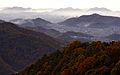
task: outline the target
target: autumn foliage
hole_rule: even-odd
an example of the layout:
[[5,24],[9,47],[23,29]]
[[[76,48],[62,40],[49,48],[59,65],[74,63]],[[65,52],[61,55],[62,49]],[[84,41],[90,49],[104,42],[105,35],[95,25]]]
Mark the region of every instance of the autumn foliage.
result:
[[31,65],[27,67],[27,68],[22,71],[19,72],[18,75],[120,75],[120,42],[112,42],[106,43],[108,42],[102,42],[98,41],[89,43],[88,42],[84,43],[82,43],[79,41],[75,41],[65,46],[63,51],[61,50],[59,50],[51,54],[43,56],[43,57],[31,66]]

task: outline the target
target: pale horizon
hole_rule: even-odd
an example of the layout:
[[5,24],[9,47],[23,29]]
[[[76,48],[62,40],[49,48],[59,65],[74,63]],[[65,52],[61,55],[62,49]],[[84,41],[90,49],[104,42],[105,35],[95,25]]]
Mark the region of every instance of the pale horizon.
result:
[[97,13],[101,15],[111,16],[115,16],[120,17],[120,8],[119,10],[120,4],[119,6],[120,1],[118,0],[0,0],[0,19],[6,20],[8,21],[12,19],[20,18],[27,19],[35,18],[39,17],[47,20],[53,22],[59,22],[72,17],[78,17],[82,15],[89,15],[95,13]]
[[0,8],[11,7],[21,7],[25,8],[40,9],[40,8],[43,9],[51,8],[54,9],[65,8],[69,7],[83,9],[98,7],[101,8],[105,8],[109,9],[113,11],[120,11],[119,6],[120,8],[119,2],[120,4],[120,1],[118,0],[59,0],[61,1],[55,0],[0,0]]

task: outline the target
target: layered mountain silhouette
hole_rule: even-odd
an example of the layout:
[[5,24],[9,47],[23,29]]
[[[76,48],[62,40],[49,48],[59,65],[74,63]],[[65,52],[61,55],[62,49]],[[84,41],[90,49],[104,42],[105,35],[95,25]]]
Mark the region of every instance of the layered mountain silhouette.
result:
[[84,15],[79,17],[71,18],[59,23],[60,24],[72,26],[81,25],[93,28],[99,28],[113,26],[120,26],[120,18],[119,17],[105,16],[100,15],[95,13],[96,14],[88,15]]
[[90,40],[96,40],[107,41],[107,40],[111,41],[111,39],[109,38],[105,38],[108,36],[114,33],[114,32],[118,32],[116,33],[119,34],[120,28],[120,18],[118,17],[108,16],[100,15],[96,13],[89,15],[83,15],[79,17],[75,17],[67,19],[65,21],[57,23],[53,23],[40,18],[32,19],[25,19],[27,20],[21,19],[17,19],[10,21],[17,24],[18,24],[23,27],[28,29],[33,30],[35,31],[44,33],[52,37],[66,41],[67,41],[67,39],[71,40],[75,40],[77,38],[69,36],[64,33],[71,31],[76,34],[78,34],[75,32],[79,32],[80,33],[92,35],[93,37],[85,39],[87,38],[85,37],[80,39],[87,41]]
[[53,24],[54,26],[54,24],[46,20],[39,18],[35,18],[37,19],[25,19],[27,20],[21,19],[14,19],[9,22],[11,22],[17,24],[19,24],[17,25],[26,29],[33,30],[33,31],[45,33],[45,34],[50,36],[54,38],[55,38],[61,34],[62,33],[56,30],[51,28],[51,27],[49,26]]
[[27,65],[35,61],[43,55],[46,54],[50,53],[56,50],[61,47],[60,46],[61,44],[55,39],[49,36],[44,34],[44,33],[37,32],[30,30],[19,27],[16,25],[12,23],[6,22],[2,22],[4,23],[0,23],[0,64],[1,62],[0,67],[1,65],[0,75],[8,75],[8,74],[22,69]]
[[55,38],[61,34],[63,34],[58,31],[54,29],[49,29],[39,26],[35,27],[31,27],[27,26],[28,27],[24,27],[24,28],[32,30],[39,32],[45,33],[45,34]]
[[106,38],[110,38],[109,39],[114,41],[115,40],[120,40],[120,34],[114,34],[116,33],[112,34],[106,37]]
[[52,23],[41,18],[37,18],[35,19],[14,19],[9,22],[11,22],[19,25],[23,27],[27,26],[32,27],[40,26],[45,27],[49,24],[50,24]]
[[81,40],[83,42],[87,42],[92,40],[90,39],[94,36],[88,34],[77,32],[70,31],[66,32],[58,36],[57,37],[57,38],[66,42],[69,42],[75,40]]
[[[37,19],[30,19],[32,20],[28,19],[24,20],[25,19],[15,19],[10,21],[16,24],[20,24],[18,25],[21,26],[27,29],[34,30],[35,31],[44,33],[50,36],[60,40],[67,41],[67,42],[70,41],[77,39],[81,37],[84,37],[84,35],[87,35],[83,33],[79,34],[81,33],[79,31],[78,33],[73,31],[69,32],[70,31],[63,33],[62,33],[59,31],[55,29],[54,30],[52,26],[56,26],[56,24],[54,23],[52,23],[48,21],[44,20],[40,18],[35,18]],[[83,39],[81,38],[83,40],[84,39],[84,41],[87,41],[91,39],[88,39],[83,38]],[[80,36],[76,38],[74,36]]]
[[[88,57],[88,55],[91,55],[92,53],[91,53],[92,51],[89,52],[88,50],[93,50],[93,57],[98,55],[99,58],[99,54],[95,53],[94,52],[98,52],[96,48],[100,47],[101,50],[100,51],[102,56],[102,52],[104,52],[107,48],[110,47],[112,51],[113,50],[112,47],[115,47],[110,45],[114,45],[111,43],[94,42],[90,44],[89,43],[81,43],[81,42],[90,42],[94,40],[102,40],[103,41],[106,40],[113,41],[113,40],[120,40],[120,33],[119,32],[120,31],[120,18],[119,17],[113,17],[113,16],[103,16],[95,13],[91,15],[84,15],[79,17],[70,18],[62,22],[59,22],[59,23],[52,23],[41,18],[36,18],[36,19],[15,19],[9,22],[5,22],[6,21],[0,20],[0,67],[2,68],[0,69],[0,75],[9,75],[18,71],[25,68],[28,65],[35,62],[37,60],[42,57],[44,54],[48,54],[47,58],[42,59],[46,61],[41,62],[42,60],[39,60],[38,63],[41,63],[39,65],[43,67],[43,69],[39,68],[39,66],[37,67],[37,70],[36,70],[36,67],[38,64],[32,65],[32,66],[30,65],[30,67],[28,66],[27,70],[25,70],[25,74],[23,70],[23,75],[29,75],[28,73],[36,75],[36,73],[39,75],[48,75],[52,71],[54,73],[53,70],[51,70],[54,67],[54,71],[59,71],[58,75],[65,70],[68,69],[68,65],[66,65],[66,64],[69,64],[69,66],[72,64],[73,64],[74,66],[72,66],[72,67],[75,67],[76,66],[76,64],[73,64],[75,62],[73,60],[75,56],[76,58],[79,58],[79,55],[78,56],[76,56],[77,52],[79,53],[79,51],[81,52],[81,46],[77,47],[78,45],[82,45],[82,47],[83,49],[88,51],[88,54],[87,55],[84,55],[86,59]],[[76,54],[72,54],[72,51],[66,56],[66,54],[64,54],[64,52],[61,53],[62,50],[61,51],[58,51],[58,54],[57,53],[55,53],[55,56],[54,55],[51,55],[49,56],[49,53],[56,51],[58,49],[61,48],[61,45],[63,45],[63,43],[62,42],[66,43],[74,40],[81,40],[81,42],[78,42],[69,46],[65,47],[64,51],[67,49],[69,53],[69,50],[76,50]],[[59,57],[56,57],[60,55],[60,61],[63,62],[59,64],[59,61],[57,61]],[[63,68],[59,68],[59,65],[64,64],[64,69]],[[71,63],[67,62],[66,60],[65,63],[64,62],[65,59],[69,60],[69,58]],[[112,66],[113,69],[113,65],[115,66],[115,64],[112,65],[111,63],[110,67]],[[55,64],[52,64],[54,62],[57,61]],[[62,57],[64,57],[65,59],[62,59]],[[116,64],[118,60],[115,61]],[[118,50],[118,49],[114,49],[114,50]],[[47,73],[43,73],[43,72],[47,72]],[[80,48],[80,50],[78,49],[77,48]],[[50,65],[48,64],[49,61]],[[119,48],[119,47],[116,47],[116,48]],[[71,49],[71,48],[74,48],[74,49]],[[86,51],[83,52],[86,53]],[[83,61],[82,58],[81,61]],[[96,68],[99,69],[99,67]],[[74,68],[74,70],[77,70]],[[66,74],[63,74],[63,75],[66,75]],[[11,24],[10,22],[12,22]],[[116,32],[115,34],[114,32]],[[94,46],[96,46],[95,48]],[[63,56],[61,56],[62,54]],[[51,64],[53,65],[51,66]],[[69,67],[70,69],[71,67]],[[60,69],[62,70],[60,71]],[[90,72],[92,71],[90,70]],[[22,75],[21,73],[20,75]],[[104,47],[103,47],[104,44]],[[74,56],[71,56],[74,55]],[[49,59],[49,60],[46,60]],[[78,60],[78,59],[75,59]],[[101,60],[98,60],[101,61]],[[35,66],[35,69],[34,66]],[[47,69],[47,70],[44,70]],[[94,50],[95,49],[95,51]],[[109,51],[108,52],[109,53]],[[34,70],[34,72],[33,71]]]

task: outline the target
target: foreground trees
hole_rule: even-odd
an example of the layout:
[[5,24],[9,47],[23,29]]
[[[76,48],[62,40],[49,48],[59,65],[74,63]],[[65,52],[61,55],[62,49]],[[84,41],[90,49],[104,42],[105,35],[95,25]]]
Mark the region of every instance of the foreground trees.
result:
[[118,42],[103,43],[99,41],[88,43],[89,42],[83,43],[82,43],[79,41],[75,41],[65,46],[63,51],[59,51],[59,50],[51,54],[43,56],[42,58],[35,63],[29,66],[25,69],[17,74],[20,75],[120,75],[120,44],[119,40]]

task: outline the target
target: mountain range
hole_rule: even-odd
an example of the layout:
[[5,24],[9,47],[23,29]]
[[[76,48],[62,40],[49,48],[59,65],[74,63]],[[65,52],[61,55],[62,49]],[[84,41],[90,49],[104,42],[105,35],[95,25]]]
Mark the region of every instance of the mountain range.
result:
[[120,17],[106,16],[98,14],[94,13],[96,14],[87,15],[83,15],[79,17],[75,17],[67,19],[61,22],[55,23],[50,22],[41,18],[29,19],[19,19],[21,18],[10,20],[10,22],[7,22],[3,20],[0,20],[0,64],[1,62],[0,67],[2,67],[0,70],[0,74],[5,75],[9,75],[18,71],[25,68],[28,65],[35,62],[37,60],[41,58],[44,54],[48,54],[62,48],[64,44],[76,40],[81,40],[81,42],[90,42],[98,40],[105,42],[116,41],[120,40]]
[[18,24],[22,27],[28,26],[31,27],[38,27],[36,26],[46,27],[47,24],[51,24],[52,23],[41,18],[37,18],[35,19],[24,19],[26,20],[22,19],[18,19],[10,20],[10,22],[12,22],[16,24]]
[[9,21],[16,24],[18,24],[18,26],[28,29],[33,30],[39,32],[45,33],[45,34],[50,36],[59,40],[63,40],[65,42],[69,42],[73,40],[82,39],[83,40],[84,38],[84,41],[90,41],[90,38],[88,38],[92,36],[83,33],[71,31],[66,32],[62,33],[62,32],[53,28],[54,26],[58,26],[57,25],[56,23],[52,23],[48,21],[44,20],[40,18],[35,18],[37,19],[30,19],[28,20],[24,19],[26,20],[22,19],[16,19]]
[[[85,15],[78,17],[70,18],[62,22],[58,23],[59,25],[59,29],[61,29],[61,32],[63,28],[64,30],[64,32],[69,31],[80,32],[92,35],[95,37],[92,39],[100,40],[102,41],[103,40],[105,41],[104,37],[107,36],[111,35],[112,34],[120,34],[119,31],[120,33],[120,19],[119,17],[107,16],[101,15],[94,13],[96,14],[89,15]],[[57,26],[56,28],[58,29]]]
[[[102,15],[96,14],[96,13],[91,15],[84,15],[79,17],[76,17],[76,18],[71,18],[59,23],[59,24],[69,25],[69,26],[82,25],[83,24],[84,26],[87,26],[87,25],[84,25],[88,23],[89,24],[88,27],[94,27],[95,26],[96,28],[99,28],[101,26],[101,27],[106,27],[106,26],[108,27],[112,25],[112,26],[116,26],[117,25],[117,26],[120,26],[119,24],[120,24],[119,21],[120,21],[120,18],[119,17],[112,17],[112,16],[102,16]],[[84,24],[84,23],[86,23]],[[108,26],[107,25],[108,25]],[[97,27],[98,26],[98,27]]]
[[[86,40],[96,40],[107,41],[111,41],[111,39],[109,38],[105,38],[108,36],[114,34],[120,34],[119,31],[120,33],[120,18],[118,17],[110,16],[106,16],[95,13],[94,14],[88,15],[83,15],[79,17],[75,17],[67,19],[61,22],[55,23],[50,22],[42,19],[40,18],[32,19],[28,20],[30,19],[24,19],[26,20],[22,19],[12,20],[10,22],[18,24],[18,25],[23,27],[25,28],[29,28],[29,29],[44,33],[52,37],[57,38],[62,40],[66,40],[64,36],[63,38],[60,36],[64,35],[68,40],[68,38],[71,39],[75,39],[74,36],[70,34],[66,35],[63,34],[65,34],[70,31],[71,31],[76,34],[78,33],[79,36],[79,33],[86,34],[88,34],[94,37],[88,38],[87,38],[83,36],[80,37]],[[69,37],[72,36],[73,36],[73,37]],[[115,39],[118,40],[120,39]]]

